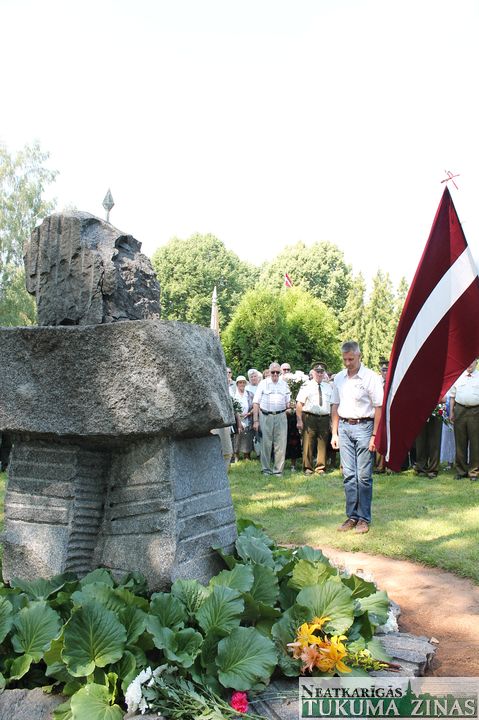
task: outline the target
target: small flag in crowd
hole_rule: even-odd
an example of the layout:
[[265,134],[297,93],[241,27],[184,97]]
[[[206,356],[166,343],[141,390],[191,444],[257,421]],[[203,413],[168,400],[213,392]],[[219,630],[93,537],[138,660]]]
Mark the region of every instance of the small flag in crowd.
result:
[[385,455],[386,463],[392,470],[399,470],[415,440],[434,408],[468,365],[479,355],[479,324],[476,317],[479,304],[479,279],[476,265],[470,251],[449,191],[446,186],[437,211],[430,235],[405,302],[397,330],[390,359],[381,420],[377,434],[379,452]]
[[284,286],[288,288],[294,287],[293,286],[293,284],[288,273],[285,273],[284,276]]

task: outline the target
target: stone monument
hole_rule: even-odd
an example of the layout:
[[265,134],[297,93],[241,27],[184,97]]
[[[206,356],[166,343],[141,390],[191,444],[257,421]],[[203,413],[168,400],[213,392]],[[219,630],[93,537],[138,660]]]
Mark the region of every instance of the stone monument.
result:
[[226,383],[226,365],[219,340],[211,330],[194,325],[160,320],[159,287],[149,260],[141,254],[139,242],[89,213],[52,214],[33,233],[25,253],[26,289],[36,297],[39,327],[0,329],[0,432],[7,432],[13,443],[5,505],[3,575],[6,582],[14,576],[32,579],[74,570],[80,576],[99,566],[110,568],[117,575],[140,570],[147,578],[150,589],[165,589],[177,577],[195,577],[206,580],[219,569],[212,546],[230,547],[236,536],[235,519],[219,441],[209,430],[233,423],[233,414]]

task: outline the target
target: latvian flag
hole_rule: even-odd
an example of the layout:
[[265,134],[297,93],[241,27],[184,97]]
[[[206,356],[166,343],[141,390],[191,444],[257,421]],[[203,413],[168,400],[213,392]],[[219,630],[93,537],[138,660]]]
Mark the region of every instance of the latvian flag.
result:
[[284,276],[284,287],[289,288],[293,287],[293,284],[288,273],[285,273]]
[[379,452],[384,455],[388,466],[394,470],[399,470],[408,452],[434,408],[468,365],[479,355],[479,323],[477,319],[479,306],[479,281],[477,268],[469,248],[449,192],[446,187],[437,211],[430,235],[408,294],[398,326],[390,359],[377,445]]

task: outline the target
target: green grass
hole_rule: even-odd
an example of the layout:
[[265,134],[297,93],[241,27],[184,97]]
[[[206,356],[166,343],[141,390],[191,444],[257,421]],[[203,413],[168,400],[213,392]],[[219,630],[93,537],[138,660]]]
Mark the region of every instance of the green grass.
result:
[[[357,551],[405,559],[445,569],[470,578],[479,585],[479,482],[473,483],[468,480],[456,481],[452,471],[442,473],[434,480],[414,476],[412,471],[386,476],[374,476],[373,521],[369,534],[359,536],[352,533],[337,533],[336,528],[344,519],[344,496],[341,474],[336,470],[322,477],[305,476],[301,473],[291,474],[287,469],[283,478],[273,480],[261,475],[258,461],[242,461],[231,466],[229,476],[233,500],[237,517],[249,518],[261,524],[273,539],[282,544],[307,544],[317,547],[329,546],[353,552]],[[5,473],[0,473],[0,528],[3,528],[3,501],[6,478]]]
[[337,469],[323,477],[305,476],[299,472],[292,474],[286,469],[284,477],[275,480],[261,475],[258,461],[242,461],[231,466],[229,475],[233,500],[237,517],[249,518],[261,524],[273,539],[282,544],[306,544],[318,547],[328,546],[353,552],[358,551],[395,558],[407,559],[420,563],[445,569],[470,578],[479,584],[479,482],[454,480],[454,471],[444,471],[435,479],[414,476],[412,471],[396,474],[374,476],[372,525],[368,534],[338,533],[335,528],[345,519],[344,509],[345,505],[342,477]]

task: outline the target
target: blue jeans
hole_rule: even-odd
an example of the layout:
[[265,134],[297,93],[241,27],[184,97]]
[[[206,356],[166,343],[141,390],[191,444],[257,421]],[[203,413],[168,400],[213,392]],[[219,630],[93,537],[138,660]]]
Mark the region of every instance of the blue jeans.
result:
[[369,444],[373,427],[373,420],[352,425],[340,420],[338,433],[339,439],[340,458],[343,472],[343,478],[346,501],[346,517],[357,520],[364,519],[367,523],[371,523],[372,477],[374,458],[374,453],[369,451]]

